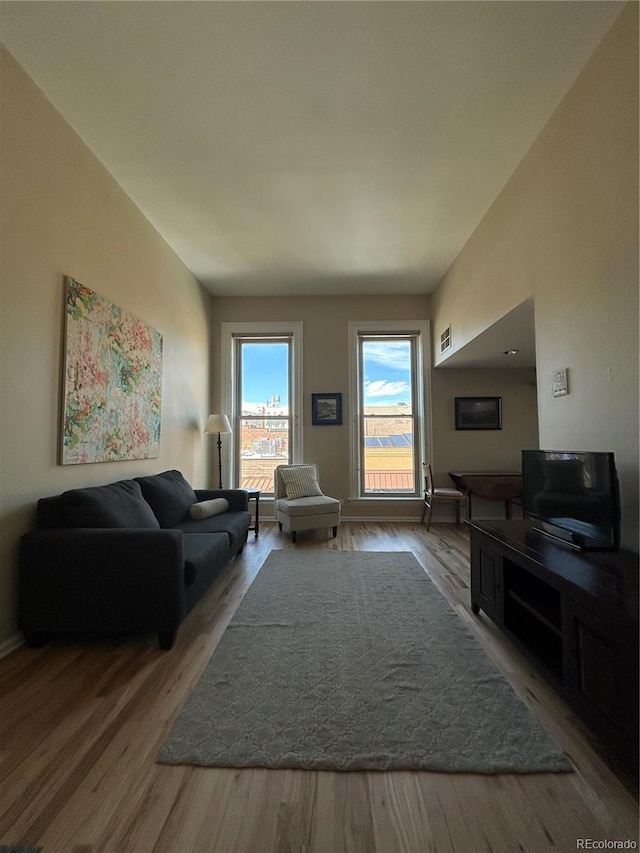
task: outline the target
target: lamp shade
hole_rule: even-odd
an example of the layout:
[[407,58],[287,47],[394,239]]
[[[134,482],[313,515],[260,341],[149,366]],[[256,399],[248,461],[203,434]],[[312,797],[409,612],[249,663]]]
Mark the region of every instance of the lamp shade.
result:
[[205,428],[204,433],[212,433],[231,434],[232,432],[231,426],[228,417],[222,414],[211,414],[208,419]]

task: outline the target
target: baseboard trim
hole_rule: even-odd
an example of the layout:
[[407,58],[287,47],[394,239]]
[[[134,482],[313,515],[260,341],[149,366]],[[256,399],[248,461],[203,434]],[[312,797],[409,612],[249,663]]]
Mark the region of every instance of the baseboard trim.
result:
[[21,633],[17,633],[2,643],[0,643],[0,659],[4,658],[21,646],[24,645],[24,638]]
[[[342,522],[391,523],[389,522],[408,523],[420,523],[420,518],[414,515],[410,516],[387,516],[383,517],[378,515],[374,516],[350,516],[342,514],[340,520]],[[448,523],[455,524],[455,518],[453,516],[444,518],[432,518],[432,523]],[[261,512],[259,521],[272,522],[276,520],[273,516],[264,516]]]
[[[350,516],[342,515],[340,520],[345,522],[388,523],[409,523],[420,524],[420,519],[413,516],[389,516],[385,517],[377,516]],[[432,518],[432,523],[450,523],[455,524],[455,520],[452,516],[451,518]]]

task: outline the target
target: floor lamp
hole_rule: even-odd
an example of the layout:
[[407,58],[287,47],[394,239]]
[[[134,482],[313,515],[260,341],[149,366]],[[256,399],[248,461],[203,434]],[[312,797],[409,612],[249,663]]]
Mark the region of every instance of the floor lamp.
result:
[[219,480],[219,488],[223,489],[222,470],[222,460],[221,453],[222,443],[221,434],[232,434],[231,426],[228,417],[222,414],[211,414],[208,419],[204,432],[206,434],[213,434],[217,433],[218,462]]

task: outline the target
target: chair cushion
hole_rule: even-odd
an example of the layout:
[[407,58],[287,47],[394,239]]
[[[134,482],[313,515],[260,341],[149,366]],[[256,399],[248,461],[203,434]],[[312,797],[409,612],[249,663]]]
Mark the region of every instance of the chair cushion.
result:
[[318,496],[310,496],[292,500],[286,499],[280,499],[276,501],[276,509],[292,517],[300,517],[336,513],[340,511],[341,504],[340,500],[324,495]]
[[190,509],[198,500],[194,490],[178,470],[170,470],[160,474],[143,477],[135,478],[136,482],[140,484],[143,496],[151,507],[161,527],[166,528],[174,527],[180,522],[188,518]]
[[202,519],[215,516],[227,511],[229,508],[229,501],[223,498],[217,498],[199,502],[193,505],[190,510],[190,517],[193,519]]
[[60,498],[65,519],[69,527],[110,528],[159,528],[159,523],[150,507],[143,497],[139,484],[130,479],[101,486],[65,491]]
[[280,473],[285,486],[286,496],[287,500],[293,500],[306,497],[319,496],[323,494],[318,483],[314,466],[295,466],[290,468],[283,468]]

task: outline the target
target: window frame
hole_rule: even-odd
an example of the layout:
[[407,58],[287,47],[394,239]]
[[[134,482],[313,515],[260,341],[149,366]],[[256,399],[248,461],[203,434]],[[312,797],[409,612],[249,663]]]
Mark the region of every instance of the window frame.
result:
[[[299,462],[303,459],[302,400],[302,321],[286,321],[284,322],[222,322],[221,327],[221,405],[222,411],[229,414],[233,432],[226,444],[227,457],[224,463],[232,487],[237,488],[239,472],[237,453],[237,436],[239,432],[239,416],[237,400],[237,391],[240,378],[237,359],[236,344],[238,338],[256,339],[263,338],[283,339],[288,337],[291,341],[289,372],[290,396],[289,402],[291,430],[290,435],[290,455],[293,463]],[[262,493],[268,496],[273,491]]]
[[[427,428],[431,423],[431,409],[429,376],[430,360],[430,326],[428,321],[349,321],[349,394],[351,415],[350,422],[350,457],[349,461],[350,477],[350,500],[366,502],[377,501],[414,501],[422,497],[422,465],[427,458],[431,458],[432,430]],[[360,429],[363,413],[363,386],[361,374],[360,349],[362,337],[371,338],[377,335],[386,336],[413,337],[415,341],[415,375],[412,380],[414,386],[415,428],[414,467],[417,493],[408,494],[380,493],[366,495],[362,486],[363,469],[364,438]]]

